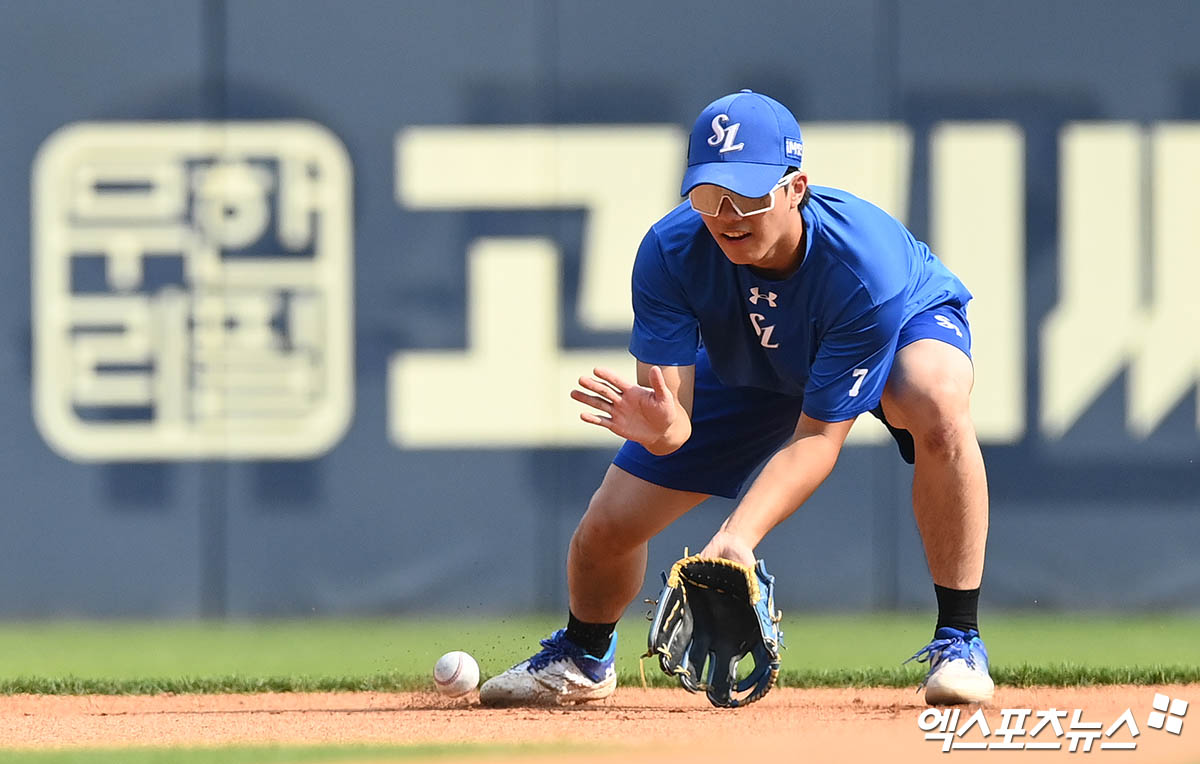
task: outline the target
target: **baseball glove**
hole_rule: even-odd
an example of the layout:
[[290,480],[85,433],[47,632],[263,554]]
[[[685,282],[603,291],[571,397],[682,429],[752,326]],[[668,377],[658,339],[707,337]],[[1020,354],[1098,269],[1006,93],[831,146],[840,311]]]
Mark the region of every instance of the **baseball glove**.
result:
[[[692,692],[704,691],[712,704],[719,707],[742,707],[761,698],[775,685],[780,665],[779,651],[783,635],[779,628],[780,614],[774,610],[774,578],[767,573],[762,559],[754,567],[724,559],[686,556],[673,565],[669,574],[663,573],[664,585],[653,615],[646,657],[657,657],[664,672],[679,679],[682,686]],[[754,666],[742,679],[738,680],[738,664],[747,654],[752,655]]]

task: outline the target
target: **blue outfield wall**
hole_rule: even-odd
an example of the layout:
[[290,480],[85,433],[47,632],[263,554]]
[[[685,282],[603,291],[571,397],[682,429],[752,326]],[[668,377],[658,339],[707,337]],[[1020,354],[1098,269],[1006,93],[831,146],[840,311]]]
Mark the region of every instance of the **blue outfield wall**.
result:
[[[0,545],[0,617],[227,616],[512,612],[565,607],[565,544],[617,445],[578,422],[569,381],[597,363],[627,364],[628,268],[644,228],[676,202],[687,126],[710,99],[747,86],[790,104],[806,132],[805,162],[814,182],[849,187],[903,218],[975,291],[976,410],[993,500],[984,607],[1135,610],[1200,607],[1200,422],[1198,418],[1200,241],[1194,187],[1200,176],[1200,7],[1185,0],[1016,2],[987,6],[930,0],[823,0],[752,3],[526,1],[512,2],[79,2],[0,7],[0,327],[0,415],[5,434],[0,472],[7,494]],[[825,486],[759,548],[778,578],[783,608],[931,608],[933,597],[909,502],[911,471],[865,421]],[[713,499],[652,541],[648,592],[683,546],[701,547],[732,505]]]

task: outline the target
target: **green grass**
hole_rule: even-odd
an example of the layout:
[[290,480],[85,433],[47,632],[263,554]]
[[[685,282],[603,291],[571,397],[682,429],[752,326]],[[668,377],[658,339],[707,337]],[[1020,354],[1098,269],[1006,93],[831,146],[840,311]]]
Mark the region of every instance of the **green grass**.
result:
[[[189,622],[0,624],[0,692],[80,693],[233,692],[337,690],[403,690],[427,688],[433,663],[445,650],[462,649],[474,654],[487,677],[530,655],[538,639],[561,625],[558,617],[465,620],[439,619],[206,623]],[[1076,616],[991,613],[982,624],[997,681],[1008,685],[1200,682],[1200,616]],[[919,666],[899,664],[927,641],[932,625],[928,615],[794,615],[783,622],[786,646],[781,683],[785,686],[914,685],[923,673]],[[617,668],[624,681],[638,683],[638,656],[644,648],[646,622],[634,616],[623,620]],[[645,675],[656,686],[669,682],[649,660]]]
[[308,762],[354,762],[362,764],[416,760],[425,761],[451,756],[456,758],[499,754],[516,758],[552,761],[554,754],[572,750],[596,751],[595,746],[589,749],[546,745],[484,745],[457,744],[451,745],[376,746],[360,745],[332,746],[239,746],[192,748],[150,748],[130,747],[110,749],[94,749],[35,751],[0,751],[0,764],[284,764],[302,764]]
[[[228,694],[271,692],[350,692],[354,691],[397,692],[433,689],[427,678],[396,674],[358,676],[297,677],[293,676],[263,677],[236,676],[135,678],[129,679],[93,679],[78,677],[22,677],[0,681],[0,695],[24,694],[76,695]],[[1024,664],[992,667],[991,674],[997,684],[1019,687],[1046,686],[1086,686],[1116,684],[1156,685],[1190,683],[1200,683],[1200,665],[1157,665],[1114,667],[1091,667],[1063,663],[1047,665]],[[871,667],[854,669],[784,669],[779,676],[778,686],[797,688],[836,687],[916,687],[925,673],[923,668],[886,668]],[[658,671],[656,665],[647,662],[645,680],[648,687],[676,687],[678,682]],[[621,671],[619,679],[622,686],[640,686],[642,679],[638,672]]]
[[469,650],[478,660],[485,674],[503,670],[512,658],[536,646],[536,638],[557,627],[555,618],[454,620],[450,619],[334,620],[239,622],[104,622],[0,624],[0,679],[21,676],[74,676],[88,678],[124,678],[174,676],[361,676],[391,673],[425,677],[440,654],[453,649]]

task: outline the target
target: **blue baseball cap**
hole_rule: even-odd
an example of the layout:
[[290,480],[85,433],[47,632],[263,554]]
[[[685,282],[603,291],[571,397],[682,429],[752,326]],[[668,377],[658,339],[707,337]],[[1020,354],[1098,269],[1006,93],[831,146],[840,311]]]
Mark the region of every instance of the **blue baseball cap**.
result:
[[802,159],[802,135],[795,117],[785,106],[770,97],[745,89],[714,101],[701,112],[691,131],[688,152],[688,166],[683,179],[680,195],[685,195],[698,184],[714,184],[749,197],[763,196],[769,192],[789,167],[799,167]]

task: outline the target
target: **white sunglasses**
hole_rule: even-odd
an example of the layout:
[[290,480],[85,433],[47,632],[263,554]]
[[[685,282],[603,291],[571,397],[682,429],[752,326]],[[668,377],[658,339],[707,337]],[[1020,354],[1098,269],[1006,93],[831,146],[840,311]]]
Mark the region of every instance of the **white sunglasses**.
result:
[[785,174],[766,195],[755,197],[747,197],[720,186],[709,184],[698,185],[689,191],[688,196],[692,209],[703,215],[716,217],[719,213],[723,199],[728,199],[733,210],[740,216],[745,217],[764,213],[773,209],[775,202],[775,191],[789,184],[799,171]]

